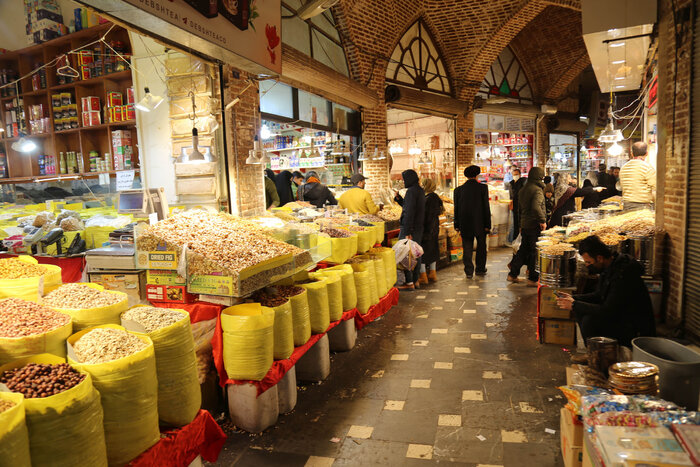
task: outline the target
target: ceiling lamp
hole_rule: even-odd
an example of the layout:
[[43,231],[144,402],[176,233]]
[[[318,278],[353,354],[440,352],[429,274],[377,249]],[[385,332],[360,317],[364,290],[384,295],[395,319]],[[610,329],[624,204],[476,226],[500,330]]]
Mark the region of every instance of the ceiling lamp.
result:
[[598,139],[599,142],[604,143],[615,143],[624,139],[621,130],[617,129],[618,130],[614,129],[612,108],[612,104],[608,110],[608,123],[605,128],[601,133]]
[[188,162],[204,162],[206,159],[204,155],[198,150],[198,130],[193,126],[192,133],[192,141],[193,147],[191,151],[188,156]]
[[18,141],[14,142],[11,146],[12,149],[18,152],[27,153],[34,151],[37,147],[36,143],[33,141],[22,136]]
[[261,139],[265,140],[268,139],[272,136],[272,134],[268,126],[266,125],[262,125],[260,135]]
[[616,157],[621,155],[623,151],[623,147],[621,146],[616,142],[614,142],[607,150],[608,154],[612,156]]
[[263,151],[260,148],[260,144],[257,134],[254,140],[254,148],[251,150],[249,150],[249,155],[246,160],[246,164],[252,165],[256,165],[261,164],[264,157]]
[[145,93],[144,97],[137,103],[135,104],[135,108],[144,112],[149,112],[156,109],[163,101],[163,97],[151,94],[149,88],[145,87],[144,89]]
[[414,141],[408,151],[409,155],[416,156],[421,154],[422,152],[417,142],[418,141],[414,139]]
[[389,154],[393,156],[394,155],[400,153],[402,153],[404,150],[398,142],[392,141],[389,146]]

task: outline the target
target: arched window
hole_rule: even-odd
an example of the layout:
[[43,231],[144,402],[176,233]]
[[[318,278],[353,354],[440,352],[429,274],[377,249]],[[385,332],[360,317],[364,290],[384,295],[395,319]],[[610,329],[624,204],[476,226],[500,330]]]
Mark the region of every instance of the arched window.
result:
[[501,53],[491,66],[483,81],[477,94],[485,99],[492,97],[500,97],[507,98],[509,101],[519,103],[532,103],[532,91],[527,78],[519,62],[509,47],[505,47]]
[[284,21],[282,29],[282,41],[320,62],[332,68],[345,76],[350,76],[346,57],[340,36],[337,30],[335,21],[331,9],[307,20],[302,20],[297,16],[297,12],[303,5],[302,0],[281,0],[281,11]]
[[444,63],[429,32],[421,20],[417,20],[407,31],[401,39],[392,54],[386,73],[386,81],[409,86],[424,90],[442,93],[449,95],[451,91],[449,81]]

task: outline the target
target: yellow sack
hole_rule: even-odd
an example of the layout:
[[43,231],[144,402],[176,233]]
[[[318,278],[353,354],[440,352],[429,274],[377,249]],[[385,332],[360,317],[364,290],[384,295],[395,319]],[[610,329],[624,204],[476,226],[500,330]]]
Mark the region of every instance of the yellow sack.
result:
[[[103,410],[101,404],[101,394],[95,389],[90,375],[76,366],[72,365],[82,373],[86,373],[86,378],[76,386],[56,395],[42,398],[24,398],[24,407],[29,438],[29,446],[32,466],[61,466],[70,467],[79,465],[92,466],[107,466],[107,457],[103,424]],[[29,363],[55,364],[65,363],[65,359],[46,354],[42,354],[12,362],[0,368],[0,373],[7,370],[24,366]]]
[[293,320],[291,302],[289,300],[282,305],[272,308],[275,312],[273,334],[274,338],[273,357],[276,360],[286,359],[289,358],[294,350],[294,341]]
[[68,323],[60,327],[49,332],[14,338],[4,337],[0,337],[0,366],[18,359],[24,358],[39,354],[47,353],[52,354],[63,359],[66,357],[66,340],[72,333],[72,324],[70,320]]
[[198,378],[194,339],[191,326],[189,313],[179,309],[170,310],[182,314],[182,319],[171,325],[149,333],[134,332],[133,334],[147,336],[153,343],[155,355],[158,387],[158,416],[161,423],[174,426],[183,426],[192,422],[197,414],[201,406],[201,390]]
[[358,239],[358,235],[353,235],[346,238],[331,238],[331,253],[329,257],[324,260],[330,263],[342,264],[357,253]]
[[330,323],[330,317],[328,295],[328,291],[325,278],[319,281],[298,285],[307,290],[307,296],[310,314],[310,320],[311,330],[313,334],[318,334],[326,332]]
[[357,234],[358,240],[357,253],[365,253],[373,246],[376,235],[373,231],[367,230],[357,231],[354,233]]
[[328,298],[329,314],[329,319],[331,322],[340,320],[342,318],[343,310],[343,293],[342,284],[339,273],[336,271],[329,271],[321,270],[310,274],[310,277],[320,280],[326,280]]
[[[51,308],[71,316],[73,321],[73,331],[78,332],[88,327],[92,327],[107,324],[121,324],[120,318],[121,314],[129,308],[128,295],[125,293],[117,291],[105,291],[108,293],[114,294],[123,298],[120,302],[106,306],[89,308],[85,309]],[[104,287],[98,284],[92,283],[84,283],[88,286],[104,292]]]
[[[107,449],[107,457],[109,465],[123,466],[152,446],[160,439],[158,420],[158,387],[156,363],[153,344],[149,337],[141,335],[136,336],[148,344],[146,348],[131,355],[120,359],[104,363],[88,364],[79,363],[69,355],[68,361],[74,367],[91,375],[95,387],[101,395],[104,414],[104,432]],[[68,342],[72,347],[84,334],[95,328],[87,328],[69,337]],[[96,327],[124,329],[120,326],[111,324]]]
[[31,467],[28,431],[26,426],[24,396],[19,393],[0,392],[0,401],[4,400],[12,402],[16,405],[0,413],[0,467]]
[[[363,258],[363,261],[359,263],[353,263],[352,266],[354,271],[359,271],[366,270],[369,274],[369,285],[368,283],[371,305],[378,304],[379,298],[377,286],[376,271],[374,264],[370,258]],[[359,288],[356,283],[356,288],[359,292]]]
[[357,304],[357,295],[353,273],[352,267],[348,264],[344,264],[325,269],[325,271],[333,271],[339,273],[342,285],[343,307],[343,311],[347,311],[356,308]]
[[85,228],[85,239],[88,249],[100,248],[105,242],[109,242],[109,234],[115,230],[116,230],[116,227],[108,226],[92,226]]
[[[41,296],[53,290],[62,284],[61,275],[61,268],[55,265],[41,264],[47,270],[42,276],[14,279],[0,279],[0,299],[13,297],[38,303]],[[33,257],[25,255],[20,255],[15,259],[33,264],[38,264],[38,261]]]
[[382,247],[377,247],[370,250],[370,253],[378,255],[382,258],[386,275],[386,279],[387,285],[389,289],[393,287],[396,283],[397,279],[397,275],[395,253],[392,248]]
[[381,298],[385,296],[388,292],[388,289],[386,279],[386,273],[383,260],[380,256],[376,255],[369,255],[373,264],[375,268],[375,276],[377,287],[378,297]]
[[311,335],[310,313],[307,295],[307,291],[305,289],[302,293],[289,297],[292,314],[293,332],[293,336],[294,346],[300,346],[305,344],[310,339]]
[[384,241],[385,231],[385,222],[381,221],[377,222],[370,222],[375,226],[376,230],[376,244],[380,244]]
[[354,271],[353,275],[357,294],[357,303],[356,307],[361,314],[366,314],[372,304],[369,283],[369,270],[362,270]]
[[230,307],[223,310],[221,316],[221,325],[223,332],[223,353],[224,365],[229,378],[233,379],[261,381],[269,370],[273,362],[274,336],[273,332],[275,313],[271,308],[264,307],[258,303],[247,303]]

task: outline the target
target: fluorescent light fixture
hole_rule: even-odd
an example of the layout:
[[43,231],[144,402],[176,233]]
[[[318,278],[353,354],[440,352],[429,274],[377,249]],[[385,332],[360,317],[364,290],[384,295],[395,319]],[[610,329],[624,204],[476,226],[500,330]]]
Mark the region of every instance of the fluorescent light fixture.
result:
[[623,77],[616,77],[615,80],[623,80],[625,79],[624,75]]
[[36,143],[33,141],[22,136],[18,141],[14,142],[11,146],[12,149],[18,152],[27,153],[34,151],[37,147]]
[[622,89],[626,87],[623,85],[616,85],[615,88],[618,89]]
[[608,154],[615,157],[621,155],[623,151],[623,147],[621,146],[616,142],[615,141],[607,150]]
[[626,62],[626,60],[616,60],[611,62],[613,64],[622,64]]
[[608,45],[612,48],[614,48],[623,47],[625,44],[624,40],[623,42],[617,42],[611,43]]
[[163,97],[151,94],[149,88],[145,86],[144,90],[145,94],[143,98],[139,102],[135,104],[135,108],[144,112],[149,112],[156,109],[163,101]]

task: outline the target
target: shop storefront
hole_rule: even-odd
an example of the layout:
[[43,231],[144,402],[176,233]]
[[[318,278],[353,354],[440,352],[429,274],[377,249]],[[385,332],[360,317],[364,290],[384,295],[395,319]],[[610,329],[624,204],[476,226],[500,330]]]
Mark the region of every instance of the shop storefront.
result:
[[474,117],[475,163],[480,166],[486,179],[491,180],[502,180],[506,173],[514,166],[519,168],[523,176],[527,174],[535,162],[534,156],[535,118],[504,114],[488,113],[475,113]]

